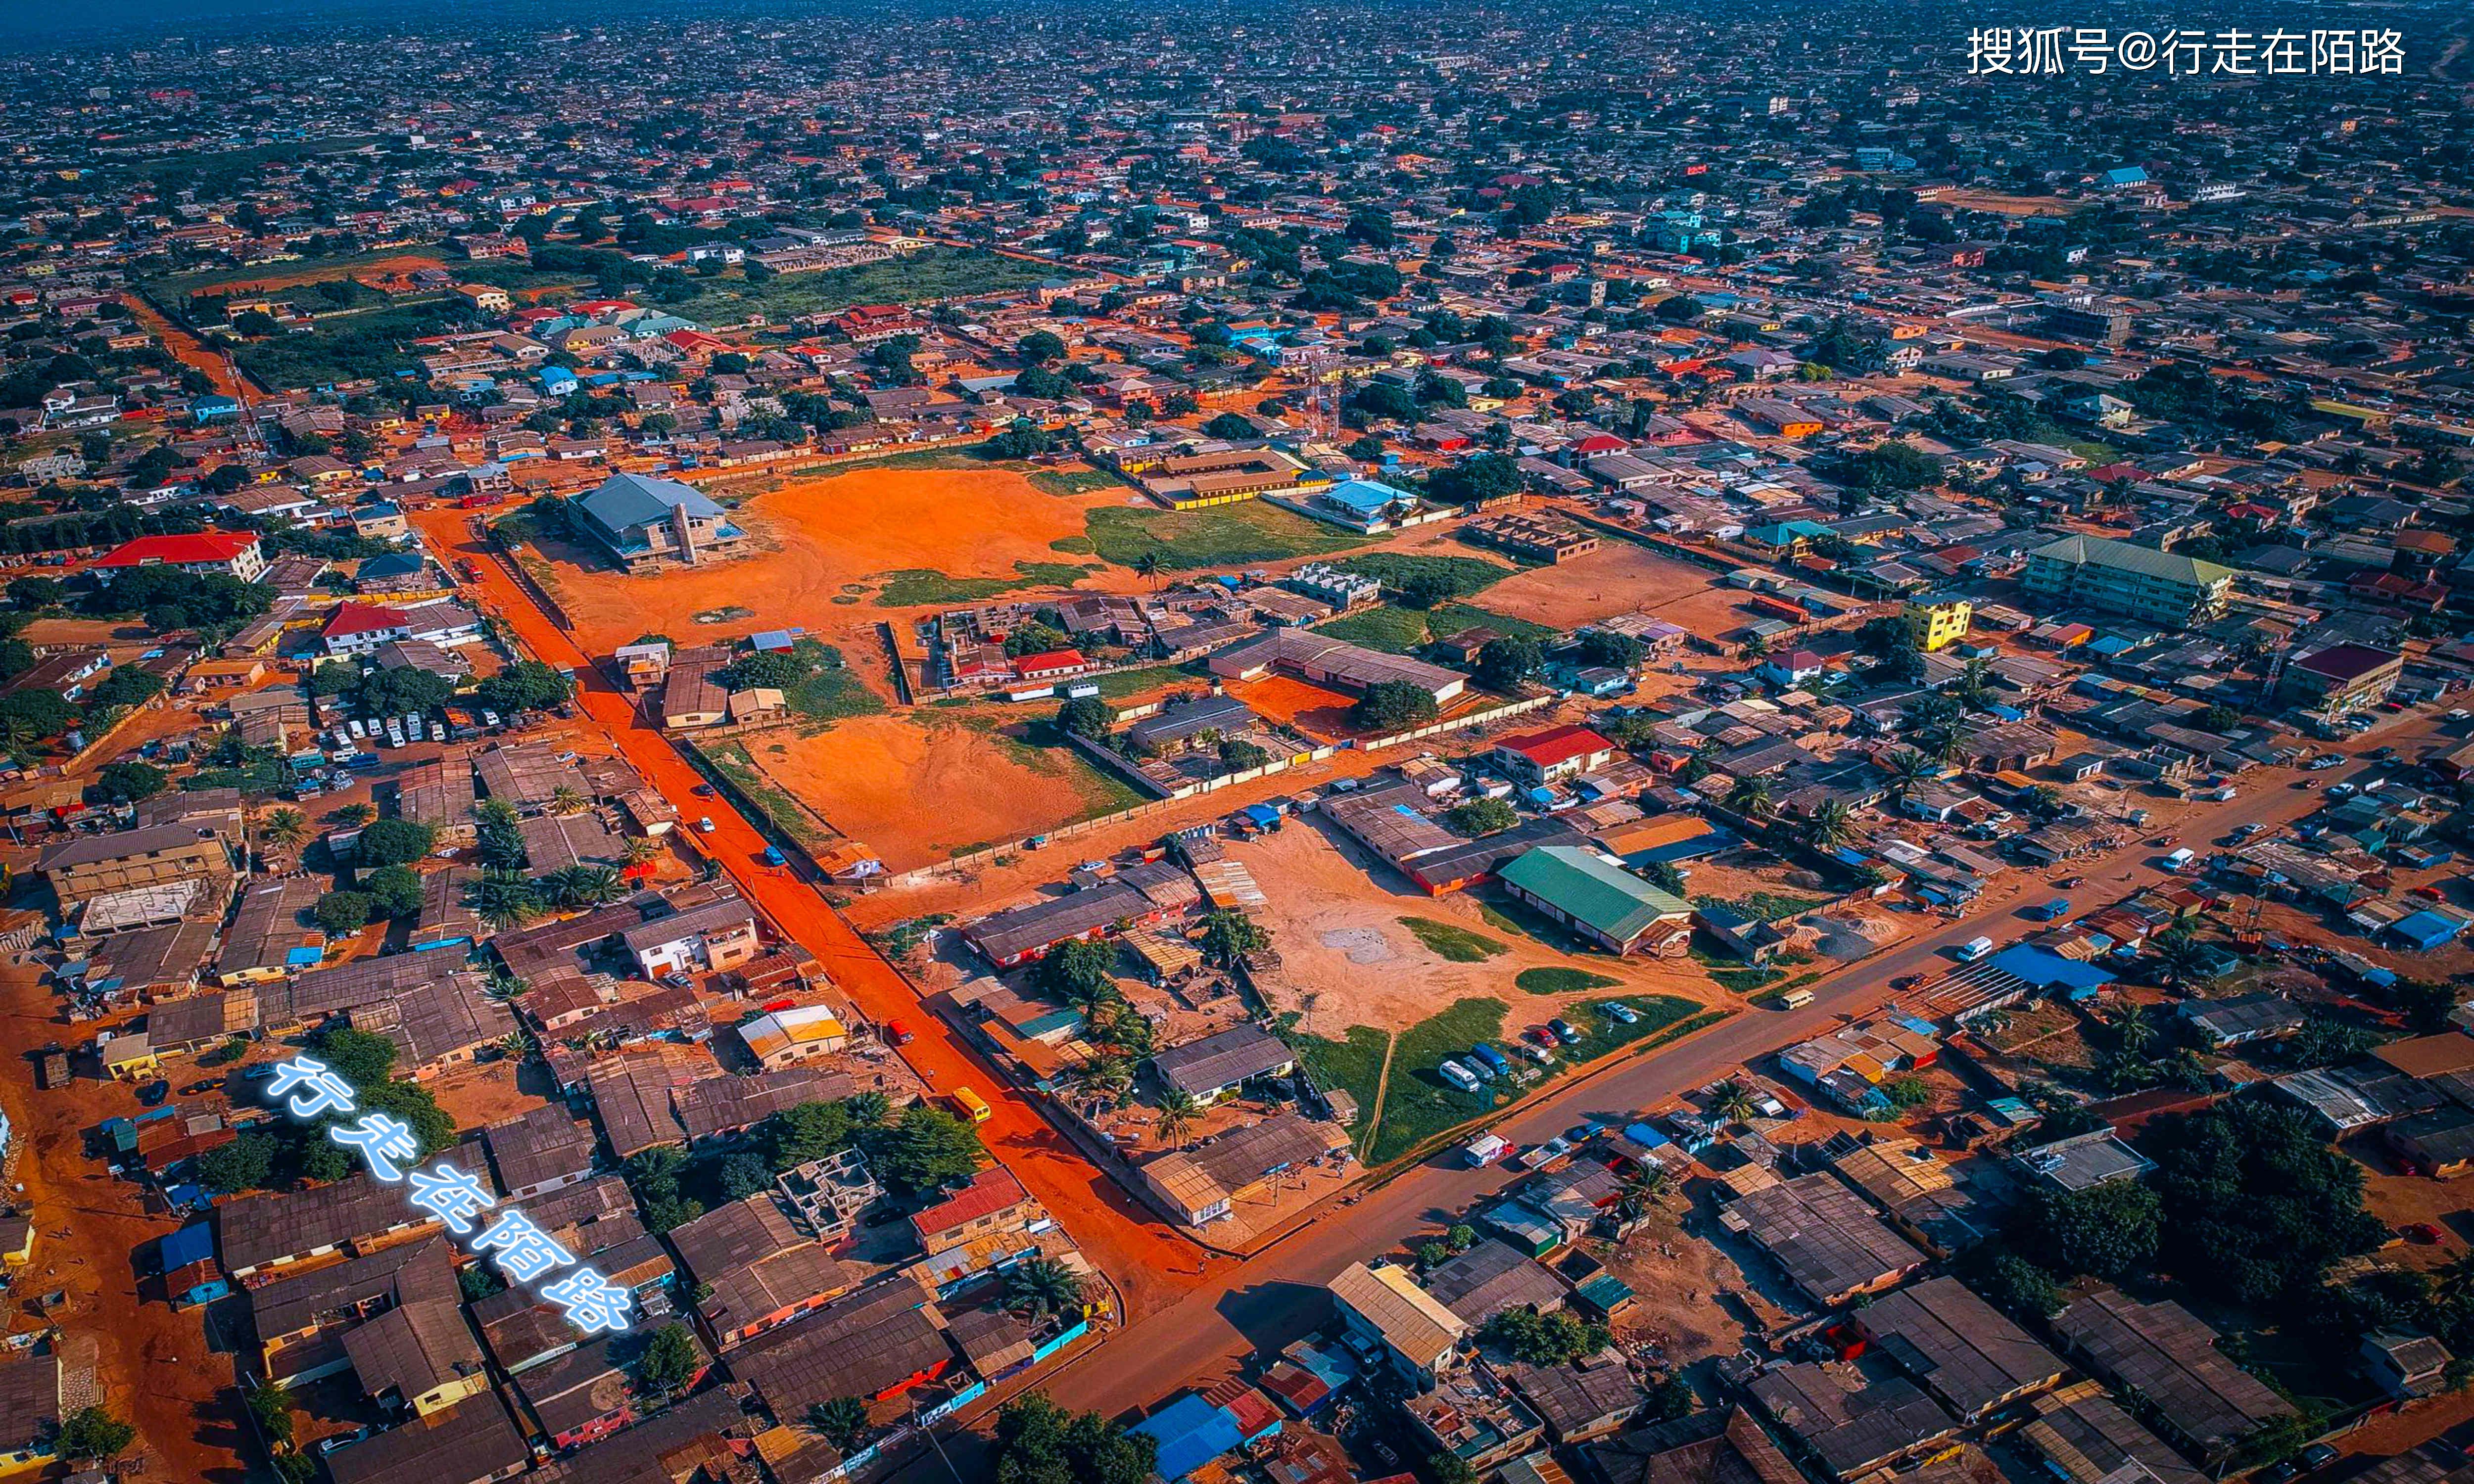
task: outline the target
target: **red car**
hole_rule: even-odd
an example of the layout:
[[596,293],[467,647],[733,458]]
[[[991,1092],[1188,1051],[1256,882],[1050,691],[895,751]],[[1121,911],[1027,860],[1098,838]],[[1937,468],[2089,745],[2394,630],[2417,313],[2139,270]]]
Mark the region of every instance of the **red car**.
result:
[[910,1043],[914,1039],[913,1032],[901,1019],[891,1019],[885,1023],[885,1038],[892,1044],[898,1046]]

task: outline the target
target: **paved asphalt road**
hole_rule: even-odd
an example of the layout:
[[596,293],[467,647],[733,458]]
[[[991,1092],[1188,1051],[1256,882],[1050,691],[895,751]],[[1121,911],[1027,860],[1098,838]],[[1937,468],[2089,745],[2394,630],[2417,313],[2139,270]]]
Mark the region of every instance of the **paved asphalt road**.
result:
[[[1251,1351],[1278,1348],[1322,1327],[1332,1314],[1322,1286],[1343,1267],[1431,1233],[1520,1177],[1507,1168],[1467,1169],[1448,1150],[1346,1205],[1334,1201],[1267,1252],[1214,1273],[1202,1286],[1037,1379],[1037,1385],[1063,1405],[1113,1415],[1149,1409],[1179,1390],[1238,1372]],[[2036,928],[2021,911],[2054,895],[2048,877],[2079,873],[2088,880],[2068,895],[2085,911],[2168,877],[2159,863],[2169,847],[2150,847],[2145,834],[2117,855],[2047,873],[2018,872],[1979,911],[1814,983],[1815,1003],[1798,1012],[1749,1010],[1695,1037],[1551,1089],[1492,1127],[1516,1144],[1540,1141],[1586,1118],[1617,1119],[1659,1105],[1788,1044],[1876,1010],[1892,998],[1891,981],[1952,968],[1951,948],[1980,933],[2014,940]],[[2177,838],[2204,853],[2238,825],[2294,821],[2318,806],[2321,786],[2352,774],[2263,768],[2243,778],[2235,801],[2195,810]],[[2389,741],[2410,756],[2413,742],[2438,735],[2438,722],[2426,713],[2409,713],[2353,747]],[[912,1480],[944,1477],[944,1468],[931,1456],[905,1473]],[[965,1424],[982,1417],[1000,1397],[964,1415]],[[969,1449],[973,1440],[948,1435],[946,1445]],[[2316,786],[2306,791],[2292,785],[2307,776]]]

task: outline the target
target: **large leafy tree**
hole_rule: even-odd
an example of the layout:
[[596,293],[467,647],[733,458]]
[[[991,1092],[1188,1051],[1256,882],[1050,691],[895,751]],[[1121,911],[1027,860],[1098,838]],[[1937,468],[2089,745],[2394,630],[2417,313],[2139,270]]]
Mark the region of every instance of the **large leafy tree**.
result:
[[992,1473],[997,1484],[1141,1484],[1150,1477],[1157,1461],[1156,1440],[1128,1431],[1123,1425],[1094,1413],[1073,1414],[1037,1392],[1007,1403],[997,1415]]
[[2376,1249],[2387,1237],[2386,1228],[2363,1207],[2364,1168],[2329,1145],[2302,1112],[2249,1099],[2239,1099],[2154,1127],[2148,1142],[2157,1165],[2152,1178],[2163,1210],[2162,1262],[2197,1289],[2256,1306],[2308,1294],[2338,1260]]
[[885,1184],[907,1193],[922,1193],[950,1182],[966,1180],[985,1162],[985,1153],[974,1126],[945,1110],[922,1104],[908,1109],[895,1122],[870,1132],[865,1145],[872,1167]]

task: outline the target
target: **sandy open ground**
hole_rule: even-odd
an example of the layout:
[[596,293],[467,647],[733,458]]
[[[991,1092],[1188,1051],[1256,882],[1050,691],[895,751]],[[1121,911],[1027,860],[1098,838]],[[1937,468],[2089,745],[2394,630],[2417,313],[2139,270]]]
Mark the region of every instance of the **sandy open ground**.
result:
[[390,275],[407,275],[423,269],[446,269],[449,264],[434,254],[409,253],[376,259],[310,264],[296,270],[281,271],[219,281],[205,291],[221,296],[271,291],[341,278],[381,277]]
[[1227,693],[1270,720],[1298,727],[1319,737],[1335,738],[1356,735],[1361,730],[1352,725],[1349,715],[1356,699],[1349,694],[1289,676],[1274,674],[1250,681],[1231,681],[1225,685]]
[[1626,540],[1609,539],[1598,549],[1558,565],[1529,569],[1492,586],[1471,601],[1486,610],[1564,630],[1635,611],[1661,614],[1662,608],[1718,595],[1729,605],[1734,596],[1713,593],[1714,573],[1658,554]]
[[[1122,498],[1123,491],[1077,497],[1047,494],[1013,469],[866,467],[792,482],[738,506],[736,516],[767,549],[740,560],[639,577],[560,562],[555,570],[559,596],[588,651],[604,653],[646,632],[667,633],[681,643],[713,642],[762,629],[801,626],[828,637],[864,632],[879,613],[865,599],[894,571],[923,568],[958,578],[1016,578],[1016,563],[1090,562],[1054,550],[1052,541],[1083,535],[1085,512]],[[752,616],[719,624],[697,624],[693,615],[734,607],[752,610]]]
[[930,710],[845,720],[812,737],[788,730],[746,738],[747,751],[766,776],[813,806],[840,832],[861,843],[897,874],[978,846],[1009,842],[1136,802],[1130,792],[1120,792],[1067,752],[1028,749],[982,729],[941,718]]
[[[1229,855],[1246,863],[1271,902],[1261,917],[1282,960],[1279,970],[1256,976],[1274,1011],[1304,1011],[1300,1030],[1336,1039],[1355,1024],[1402,1031],[1466,996],[1493,995],[1509,1004],[1506,1031],[1516,1032],[1553,1017],[1568,1000],[1627,991],[1675,994],[1714,1003],[1728,998],[1689,961],[1620,960],[1605,954],[1568,955],[1487,920],[1476,898],[1465,893],[1431,898],[1387,868],[1375,867],[1362,849],[1299,819],[1279,831],[1229,847]],[[1415,918],[1466,930],[1501,945],[1504,951],[1472,963],[1452,962],[1430,948],[1400,921]],[[1543,967],[1574,968],[1622,981],[1620,987],[1552,995],[1530,994],[1512,983],[1521,969]]]

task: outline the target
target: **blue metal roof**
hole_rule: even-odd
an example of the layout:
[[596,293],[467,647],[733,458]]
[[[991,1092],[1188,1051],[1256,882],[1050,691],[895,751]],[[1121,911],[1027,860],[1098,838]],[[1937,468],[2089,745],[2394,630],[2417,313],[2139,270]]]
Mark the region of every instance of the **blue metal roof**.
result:
[[1995,969],[2046,990],[2060,986],[2073,990],[2091,989],[2113,982],[2116,976],[2086,963],[2070,959],[2034,945],[2021,944],[1996,954],[1986,961]]
[[161,1238],[159,1251],[162,1269],[167,1273],[214,1255],[212,1225],[201,1222],[182,1229]]
[[1176,1481],[1244,1442],[1240,1430],[1225,1410],[1205,1401],[1200,1394],[1189,1394],[1132,1426],[1128,1431],[1154,1438],[1159,1445],[1155,1470],[1161,1477]]

